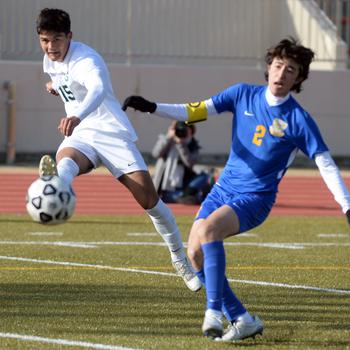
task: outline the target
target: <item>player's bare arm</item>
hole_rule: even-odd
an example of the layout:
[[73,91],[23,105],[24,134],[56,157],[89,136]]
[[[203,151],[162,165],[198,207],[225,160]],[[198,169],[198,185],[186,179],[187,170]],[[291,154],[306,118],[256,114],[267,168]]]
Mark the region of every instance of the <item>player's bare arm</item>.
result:
[[72,117],[65,117],[61,119],[59,124],[58,129],[64,136],[70,136],[72,133],[74,129],[81,121],[82,120],[75,116],[70,116]]

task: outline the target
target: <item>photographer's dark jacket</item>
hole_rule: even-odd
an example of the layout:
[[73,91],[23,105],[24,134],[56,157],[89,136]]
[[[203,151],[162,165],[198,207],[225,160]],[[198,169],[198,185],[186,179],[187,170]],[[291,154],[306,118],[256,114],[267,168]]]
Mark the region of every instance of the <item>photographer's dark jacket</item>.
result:
[[152,156],[157,159],[154,172],[153,179],[154,184],[157,191],[172,191],[185,188],[188,183],[196,174],[192,169],[194,165],[198,162],[199,152],[200,147],[196,139],[192,137],[188,144],[182,143],[178,144],[173,141],[173,139],[169,139],[165,134],[160,134],[152,152]]

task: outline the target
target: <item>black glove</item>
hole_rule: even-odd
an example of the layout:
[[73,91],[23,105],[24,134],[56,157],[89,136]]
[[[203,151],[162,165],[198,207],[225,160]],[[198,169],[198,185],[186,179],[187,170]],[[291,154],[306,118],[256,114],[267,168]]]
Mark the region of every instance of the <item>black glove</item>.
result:
[[149,101],[140,96],[130,96],[125,99],[125,100],[123,104],[122,109],[124,112],[129,107],[134,108],[134,109],[139,111],[144,112],[154,113],[157,107],[156,103],[152,102]]
[[350,224],[350,209],[346,212],[345,216],[346,215],[349,226]]

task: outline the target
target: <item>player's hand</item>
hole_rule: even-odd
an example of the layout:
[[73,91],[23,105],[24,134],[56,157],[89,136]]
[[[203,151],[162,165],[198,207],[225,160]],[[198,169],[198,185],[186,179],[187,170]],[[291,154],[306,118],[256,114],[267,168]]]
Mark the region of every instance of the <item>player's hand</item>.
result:
[[55,96],[59,96],[58,92],[52,87],[52,83],[51,81],[47,83],[46,84],[46,88],[47,92],[48,92],[53,95]]
[[346,215],[349,226],[350,224],[350,209],[346,212],[345,216]]
[[147,100],[140,96],[130,96],[125,99],[125,100],[123,104],[122,109],[124,112],[129,107],[134,108],[134,109],[139,111],[144,112],[154,113],[157,107],[156,103]]
[[78,117],[72,116],[73,117],[68,117],[62,118],[59,124],[58,129],[62,134],[66,136],[70,136],[72,133],[74,129],[81,121]]

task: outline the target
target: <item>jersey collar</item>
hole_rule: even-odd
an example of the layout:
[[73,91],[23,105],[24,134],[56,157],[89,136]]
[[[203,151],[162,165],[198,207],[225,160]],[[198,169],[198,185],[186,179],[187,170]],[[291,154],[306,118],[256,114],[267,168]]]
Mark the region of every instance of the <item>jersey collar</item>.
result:
[[265,97],[267,102],[270,107],[275,106],[281,105],[282,104],[290,98],[291,94],[289,92],[286,96],[282,97],[277,97],[273,95],[268,87],[267,86],[265,93]]

